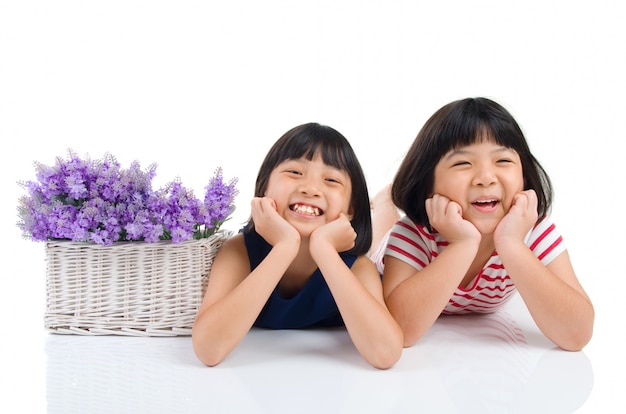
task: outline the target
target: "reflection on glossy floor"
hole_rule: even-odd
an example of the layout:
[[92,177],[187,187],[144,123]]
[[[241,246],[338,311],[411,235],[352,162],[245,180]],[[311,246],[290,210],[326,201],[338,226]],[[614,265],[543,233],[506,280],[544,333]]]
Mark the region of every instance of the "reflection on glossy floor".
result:
[[405,349],[401,360],[391,370],[381,371],[370,367],[358,354],[344,330],[288,331],[253,330],[221,365],[211,368],[205,367],[194,357],[190,337],[144,338],[111,336],[103,337],[45,334],[46,378],[46,394],[48,413],[118,413],[127,412],[174,413],[292,413],[406,413],[504,413],[523,412],[570,413],[584,404],[594,385],[593,368],[584,351],[572,353],[557,349],[537,330],[518,295],[503,310],[494,314],[442,317],[425,337],[413,347]]

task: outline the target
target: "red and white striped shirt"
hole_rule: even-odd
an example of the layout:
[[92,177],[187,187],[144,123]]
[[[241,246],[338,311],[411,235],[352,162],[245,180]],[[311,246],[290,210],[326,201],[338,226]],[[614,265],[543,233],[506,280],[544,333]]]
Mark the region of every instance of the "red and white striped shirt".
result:
[[[498,254],[495,251],[480,272],[466,288],[458,287],[444,309],[442,313],[447,314],[456,314],[476,312],[487,313],[492,312],[505,303],[515,293],[515,286],[506,271]],[[385,254],[399,259],[420,270],[424,268],[435,259],[448,244],[437,231],[429,232],[426,227],[418,227],[409,217],[404,216],[392,228],[388,235],[388,240]],[[549,218],[545,218],[530,231],[526,237],[525,243],[545,266],[567,249],[562,238]],[[380,271],[383,267],[381,258],[374,258]]]

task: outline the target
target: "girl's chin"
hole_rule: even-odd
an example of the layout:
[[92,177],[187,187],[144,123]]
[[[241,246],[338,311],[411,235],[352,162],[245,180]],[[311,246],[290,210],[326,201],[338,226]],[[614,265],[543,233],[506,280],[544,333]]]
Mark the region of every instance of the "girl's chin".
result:
[[314,230],[321,226],[319,225],[313,225],[305,223],[299,222],[294,222],[292,221],[288,223],[291,224],[300,234],[302,238],[306,237],[306,238],[310,237]]
[[472,222],[472,223],[480,233],[482,235],[490,235],[494,233],[499,221],[495,222],[487,222],[481,221],[483,222]]

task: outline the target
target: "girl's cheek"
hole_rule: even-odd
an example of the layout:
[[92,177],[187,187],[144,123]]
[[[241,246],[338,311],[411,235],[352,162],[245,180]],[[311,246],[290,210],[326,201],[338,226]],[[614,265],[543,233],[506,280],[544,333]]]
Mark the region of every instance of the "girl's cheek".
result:
[[270,199],[276,200],[279,195],[277,192],[276,188],[272,186],[270,187],[268,186],[265,193],[265,197],[272,198]]
[[511,209],[515,203],[515,196],[508,200],[506,201],[504,207],[505,213],[508,213]]

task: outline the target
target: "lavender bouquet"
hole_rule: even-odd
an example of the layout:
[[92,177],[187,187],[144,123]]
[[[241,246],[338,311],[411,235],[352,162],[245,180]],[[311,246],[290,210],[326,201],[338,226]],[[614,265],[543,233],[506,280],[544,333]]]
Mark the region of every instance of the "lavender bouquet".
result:
[[176,179],[157,191],[152,189],[152,180],[156,174],[156,163],[143,170],[137,161],[132,162],[128,169],[121,168],[114,156],[107,154],[100,160],[81,158],[69,149],[67,159],[57,158],[54,167],[35,162],[37,181],[23,181],[17,182],[28,192],[19,199],[17,224],[26,238],[36,241],[59,239],[108,245],[118,241],[132,241],[155,242],[161,240],[170,240],[174,243],[180,243],[186,240],[206,238],[215,233],[234,211],[234,198],[238,193],[236,177],[225,184],[222,175],[222,169],[218,167],[205,189],[204,201],[198,199]]

